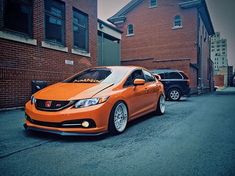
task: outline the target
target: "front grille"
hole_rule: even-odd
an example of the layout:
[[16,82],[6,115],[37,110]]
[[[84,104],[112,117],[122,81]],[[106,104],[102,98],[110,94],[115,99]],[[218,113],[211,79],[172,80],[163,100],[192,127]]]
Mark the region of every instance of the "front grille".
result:
[[38,110],[47,111],[58,111],[63,109],[67,107],[72,105],[75,102],[71,101],[55,101],[45,100],[37,99],[35,105]]

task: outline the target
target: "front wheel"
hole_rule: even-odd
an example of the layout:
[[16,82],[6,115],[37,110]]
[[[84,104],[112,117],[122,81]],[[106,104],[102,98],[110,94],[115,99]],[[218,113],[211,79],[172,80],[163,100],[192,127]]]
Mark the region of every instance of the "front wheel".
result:
[[126,128],[128,119],[128,113],[127,106],[123,103],[125,102],[119,101],[113,107],[110,115],[109,124],[109,132],[112,134],[119,134],[123,132]]
[[160,95],[159,99],[157,103],[157,105],[156,114],[161,115],[165,113],[165,96],[164,95]]

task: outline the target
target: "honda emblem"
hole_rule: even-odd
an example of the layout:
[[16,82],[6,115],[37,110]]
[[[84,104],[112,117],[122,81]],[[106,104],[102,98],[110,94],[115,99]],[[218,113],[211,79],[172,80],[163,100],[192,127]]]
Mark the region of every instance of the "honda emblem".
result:
[[52,101],[46,101],[45,103],[45,107],[50,108],[52,103]]

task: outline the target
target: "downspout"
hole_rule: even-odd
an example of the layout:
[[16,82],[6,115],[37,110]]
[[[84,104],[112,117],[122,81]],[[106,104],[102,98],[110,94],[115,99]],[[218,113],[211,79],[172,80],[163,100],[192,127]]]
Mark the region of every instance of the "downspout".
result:
[[103,63],[104,61],[103,54],[104,56],[103,52],[104,48],[103,50],[104,46],[104,34],[102,30],[101,35],[101,63],[102,67],[104,63]]
[[200,23],[199,8],[201,7],[198,7],[197,10],[197,64],[198,68],[197,73],[197,91],[199,95],[201,92],[201,51],[200,36]]

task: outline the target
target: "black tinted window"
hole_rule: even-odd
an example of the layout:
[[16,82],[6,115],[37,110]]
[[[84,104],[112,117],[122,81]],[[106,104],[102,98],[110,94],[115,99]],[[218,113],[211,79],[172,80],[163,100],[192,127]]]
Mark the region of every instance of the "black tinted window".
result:
[[163,73],[157,75],[160,75],[161,79],[165,79],[165,74]]
[[56,0],[48,0],[46,1],[45,2],[45,37],[46,39],[56,43],[64,44],[64,40],[65,20],[65,7],[64,3]]
[[33,1],[31,0],[7,0],[5,5],[4,14],[4,27],[8,29],[26,34],[31,35],[32,35],[32,11]]
[[143,70],[144,75],[146,82],[151,82],[155,81],[155,79],[152,75],[152,74],[147,71]]
[[137,79],[144,79],[144,76],[142,70],[135,70],[128,78],[125,83],[124,86],[133,86],[134,84],[134,80]]
[[183,77],[184,79],[188,79],[188,77],[185,73],[181,72],[180,73]]
[[177,72],[171,72],[164,74],[166,75],[166,79],[182,79],[182,76]]
[[88,15],[76,9],[74,9],[73,12],[73,27],[74,43],[74,47],[83,50],[88,51]]

